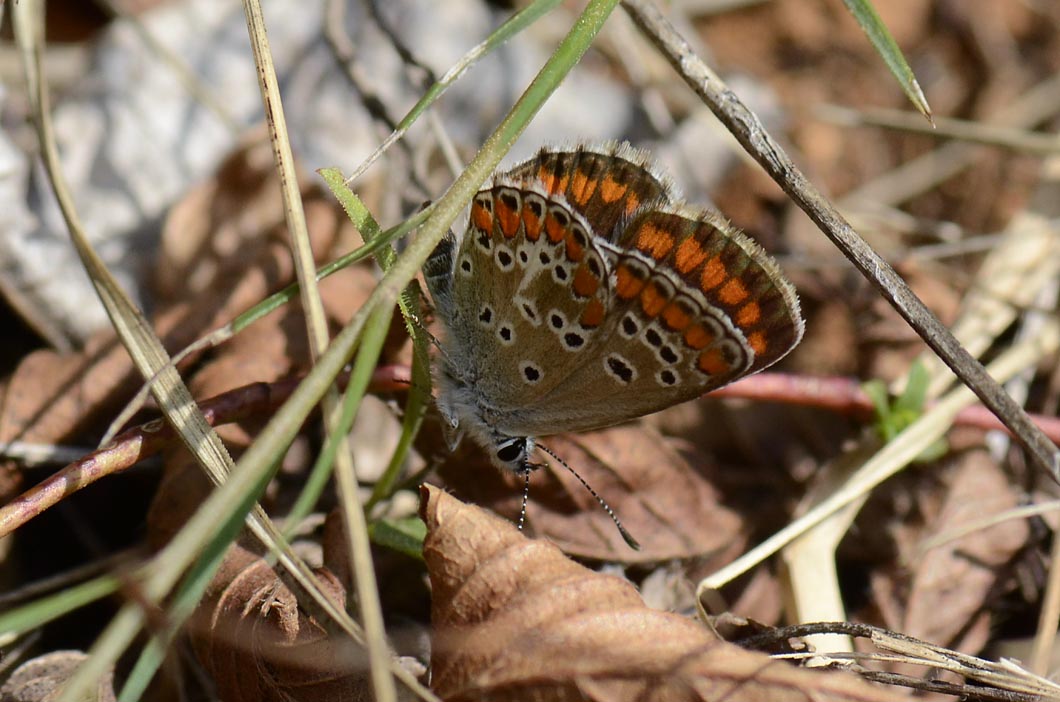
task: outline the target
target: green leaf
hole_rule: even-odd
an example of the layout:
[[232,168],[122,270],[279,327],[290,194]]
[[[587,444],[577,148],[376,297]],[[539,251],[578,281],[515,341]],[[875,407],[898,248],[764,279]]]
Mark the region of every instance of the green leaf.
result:
[[[904,390],[899,396],[891,400],[882,381],[875,380],[864,383],[862,388],[872,403],[876,417],[876,430],[883,442],[890,442],[923,414],[930,378],[926,369],[919,361],[912,365]],[[932,444],[917,457],[916,462],[926,463],[936,460],[946,453],[948,446],[943,438]]]
[[876,416],[876,420],[878,424],[885,422],[889,419],[891,413],[890,400],[886,386],[881,380],[872,380],[862,384],[862,389],[869,398],[873,405],[873,409]]
[[909,376],[902,394],[895,401],[893,407],[896,412],[911,413],[919,416],[923,411],[926,399],[926,395],[930,379],[925,366],[918,360],[910,369]]
[[397,520],[385,519],[380,520],[370,525],[369,532],[373,542],[379,545],[410,556],[419,560],[423,558],[422,554],[423,544],[426,534],[426,524],[416,516]]

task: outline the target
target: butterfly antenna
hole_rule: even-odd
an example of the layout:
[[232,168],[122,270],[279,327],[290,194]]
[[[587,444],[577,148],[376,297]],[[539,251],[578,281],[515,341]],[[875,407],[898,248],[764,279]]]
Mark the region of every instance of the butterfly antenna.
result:
[[430,332],[425,322],[415,313],[409,312],[407,318],[411,324],[419,329],[427,339],[429,343],[444,355],[446,355],[441,342],[435,335]]
[[437,353],[445,359],[449,367],[454,369],[458,367],[451,356],[444,347],[442,341],[429,331],[424,321],[417,315],[410,313],[407,319],[422,332],[430,344],[434,347]]
[[[553,458],[573,475],[595,499],[612,520],[626,543],[633,549],[638,551],[641,549],[640,545],[625,528],[614,511],[606,502],[586,481],[586,480],[561,458],[555,453],[544,445],[537,443],[536,447],[540,449]],[[529,473],[527,473],[527,481],[529,481]],[[525,508],[525,493],[524,495],[524,510]]]
[[522,531],[525,524],[526,512],[527,508],[530,484],[530,479],[531,469],[528,467],[523,471],[525,479],[521,508],[518,523],[518,527],[519,531]]

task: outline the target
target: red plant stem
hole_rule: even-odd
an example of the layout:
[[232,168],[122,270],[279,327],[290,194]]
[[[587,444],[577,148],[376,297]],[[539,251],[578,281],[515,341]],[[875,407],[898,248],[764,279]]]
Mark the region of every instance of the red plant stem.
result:
[[[109,444],[64,467],[40,483],[0,508],[0,536],[6,535],[69,495],[106,476],[118,473],[155,454],[178,440],[172,428],[160,418],[122,432]],[[873,405],[856,380],[846,378],[795,376],[779,373],[760,373],[711,393],[710,397],[767,401],[827,409],[865,419],[872,417]],[[201,409],[211,427],[273,412],[288,399],[302,378],[293,378],[273,383],[256,383],[232,390],[199,403]],[[411,370],[404,366],[385,366],[376,369],[371,386],[372,392],[394,392],[408,390]],[[960,411],[954,424],[984,429],[1008,431],[1004,425],[982,405]],[[1031,415],[1034,421],[1053,442],[1060,443],[1060,418]],[[340,388],[347,382],[344,377],[339,379]]]
[[[795,376],[781,373],[760,373],[710,393],[708,397],[749,399],[827,409],[865,419],[873,417],[874,407],[868,396],[862,389],[859,381],[842,377]],[[1005,426],[984,406],[978,404],[961,410],[954,419],[954,425],[990,430],[1001,430],[1012,435]],[[1060,418],[1031,414],[1032,421],[1055,443],[1060,444]],[[925,409],[932,407],[929,402]]]

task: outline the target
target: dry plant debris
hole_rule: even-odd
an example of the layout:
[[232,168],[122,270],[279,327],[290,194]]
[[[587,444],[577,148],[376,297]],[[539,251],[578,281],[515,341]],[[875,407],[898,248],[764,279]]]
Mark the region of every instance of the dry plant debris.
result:
[[[640,423],[545,441],[606,498],[644,548],[634,553],[585,490],[550,459],[532,476],[525,534],[514,531],[524,486],[466,445],[449,454],[433,419],[416,440],[414,461],[456,497],[505,516],[505,521],[432,490],[426,502],[428,591],[422,563],[381,547],[373,553],[393,648],[431,664],[430,685],[442,698],[893,699],[891,692],[838,673],[811,673],[725,643],[689,617],[648,610],[630,582],[573,564],[561,552],[618,570],[686,614],[693,584],[790,522],[795,506],[831,463],[879,441],[869,420],[850,398],[857,380],[880,378],[898,387],[925,346],[759,170],[705,143],[715,129],[700,103],[618,14],[517,151],[524,156],[545,142],[630,137],[664,158],[692,201],[713,198],[724,213],[782,259],[808,314],[807,338],[759,399],[691,402]],[[1055,156],[943,140],[945,129],[929,134],[878,129],[879,115],[840,128],[822,105],[904,109],[905,101],[838,0],[778,0],[719,13],[683,2],[684,33],[705,43],[714,67],[762,108],[765,122],[945,323],[955,322],[967,347],[990,357],[1056,323]],[[909,468],[871,493],[835,555],[847,621],[883,626],[937,645],[916,653],[973,685],[959,693],[989,699],[1057,698],[1050,685],[1002,685],[1006,665],[975,662],[1033,634],[1055,563],[1056,487],[1031,470],[1005,440],[966,427],[949,433],[945,457]],[[293,281],[284,218],[264,130],[242,126],[207,167],[199,154],[186,172],[134,193],[151,196],[138,230],[157,244],[154,267],[141,279],[156,332],[174,352]],[[1060,111],[1060,4],[902,0],[875,4],[919,74],[936,113],[1039,137],[1054,133]],[[232,548],[186,632],[196,656],[174,654],[158,687],[183,687],[202,667],[220,699],[326,699],[367,694],[364,654],[315,615],[257,551],[241,543]],[[433,22],[423,4],[377,3],[379,18],[356,2],[357,46],[348,75],[335,66],[325,83],[359,106],[321,100],[320,63],[303,62],[290,81],[306,122],[291,121],[304,171],[302,193],[317,261],[331,261],[361,241],[310,171],[323,165],[357,163],[329,147],[348,142],[315,132],[324,122],[370,149],[421,90],[424,71],[392,50],[396,41],[439,74],[465,49],[472,26],[485,32],[511,13],[503,4],[466,0],[460,32],[452,31],[456,10]],[[96,476],[124,470],[74,497],[75,483],[61,486],[62,502],[16,531],[3,555],[4,608],[32,598],[22,587],[136,543],[158,548],[178,532],[211,489],[185,451],[168,439],[144,452],[85,461]],[[56,346],[12,357],[0,381],[0,440],[86,456],[141,382],[109,329],[84,338],[76,326],[50,334],[51,319],[25,321]],[[280,390],[310,369],[301,312],[296,302],[183,363],[181,370],[199,400],[244,387]],[[465,162],[570,20],[561,7],[443,101],[436,126],[452,129],[456,160]],[[386,163],[353,186],[387,227],[452,183],[438,133],[414,129]],[[83,655],[101,628],[95,611],[46,624],[43,641],[3,687],[2,699],[44,699]],[[333,601],[356,612],[352,572],[328,491],[302,533]],[[736,616],[759,620],[756,633],[784,623],[786,590],[768,565],[719,592]],[[118,119],[93,134],[68,117],[77,151],[63,150],[86,178],[122,163],[122,138],[153,154],[147,131],[129,136]],[[321,446],[315,418],[285,456],[262,502],[276,516],[286,514]],[[321,288],[330,323],[336,331],[361,307],[379,279],[373,264],[359,264],[331,277]],[[1060,381],[1054,352],[1008,389],[1036,413],[1056,421]],[[240,420],[219,430],[236,455],[254,439],[276,406],[250,393],[228,396]],[[52,471],[6,457],[0,482],[4,503]],[[34,149],[9,150],[7,125],[26,122],[12,102],[2,103],[4,171],[30,176]],[[39,190],[0,182],[0,222],[29,218]],[[885,682],[924,677],[924,663],[895,658],[859,664]],[[100,198],[105,178],[87,190],[95,223],[122,219],[128,192]],[[371,511],[398,522],[414,513],[411,481]],[[407,367],[411,356],[404,327],[393,324],[381,363]],[[367,411],[395,424],[391,409],[420,388],[396,382]],[[372,430],[357,435],[359,460],[386,464]],[[132,419],[146,445],[157,417],[150,404]],[[24,331],[5,272],[5,323]],[[56,102],[60,112],[91,100],[90,90]],[[151,158],[152,168],[179,171],[182,158]],[[816,403],[806,385],[822,375],[825,393]],[[65,268],[50,275],[48,290],[73,277]],[[67,289],[63,318],[84,299]],[[1042,512],[1006,521],[1009,510],[1038,507]],[[321,24],[315,48],[332,61]],[[185,142],[167,138],[165,154],[180,154]],[[115,178],[126,185],[144,175],[134,169]],[[139,86],[128,82],[108,99],[117,100]],[[83,339],[78,350],[62,349],[62,338]],[[202,0],[166,3],[172,13]],[[95,86],[90,72],[70,85]],[[795,408],[767,403],[782,394]],[[113,693],[102,680],[98,699]]]
[[816,673],[799,669],[721,641],[702,624],[675,614],[648,609],[628,580],[599,574],[569,560],[554,544],[526,538],[507,521],[476,507],[465,505],[434,486],[424,486],[422,512],[429,529],[423,550],[432,584],[432,688],[445,700],[507,699],[674,700],[899,700],[904,696],[866,683],[845,672]]

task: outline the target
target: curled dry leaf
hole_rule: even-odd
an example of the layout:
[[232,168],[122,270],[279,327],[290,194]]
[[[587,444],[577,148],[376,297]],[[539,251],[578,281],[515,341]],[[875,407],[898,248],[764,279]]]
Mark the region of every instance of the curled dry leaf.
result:
[[[213,581],[193,620],[192,637],[198,658],[214,679],[220,699],[226,702],[297,700],[308,702],[341,699],[363,699],[366,695],[367,674],[364,656],[348,639],[331,637],[323,627],[300,610],[295,596],[262,558],[240,547],[233,546]],[[326,595],[341,606],[345,606],[345,590],[328,571],[319,568],[315,573],[327,589]]]
[[[89,657],[81,651],[60,650],[47,653],[27,661],[15,670],[0,688],[0,699],[4,702],[49,702],[60,699],[63,684],[73,675],[81,664]],[[113,670],[109,669],[98,679],[96,687],[85,699],[94,702],[110,702],[117,699],[114,688]]]
[[600,575],[567,559],[550,542],[526,539],[511,523],[476,507],[464,505],[436,487],[423,486],[421,511],[429,529],[423,548],[433,590],[432,688],[445,700],[610,699],[665,700],[839,700],[882,701],[906,699],[841,672],[811,672],[720,641],[702,625],[678,615],[647,609],[632,584],[613,576]]
[[[636,552],[626,545],[606,512],[568,471],[551,459],[532,474],[526,523],[535,535],[546,536],[568,553],[594,559],[630,562],[654,562],[676,558],[731,557],[744,543],[741,519],[719,503],[719,495],[710,482],[657,432],[638,423],[578,435],[549,437],[543,442],[565,460],[608,503],[642,547]],[[448,487],[475,504],[488,505],[512,519],[518,518],[523,488],[521,477],[501,474],[487,462],[453,456],[439,472]]]

